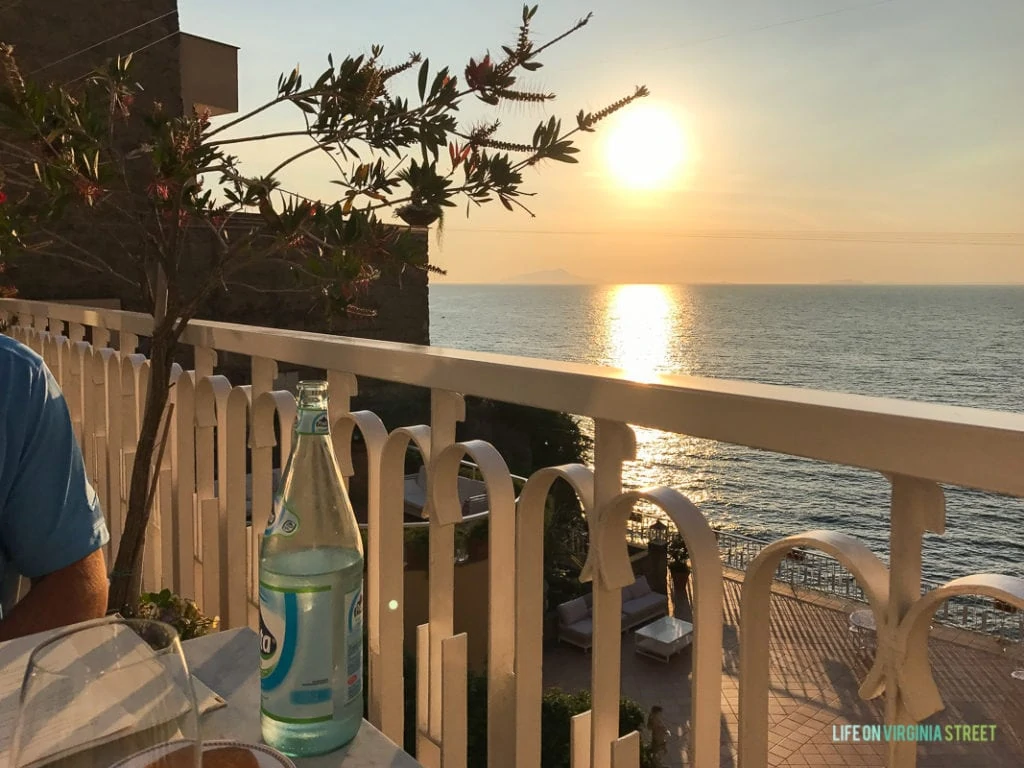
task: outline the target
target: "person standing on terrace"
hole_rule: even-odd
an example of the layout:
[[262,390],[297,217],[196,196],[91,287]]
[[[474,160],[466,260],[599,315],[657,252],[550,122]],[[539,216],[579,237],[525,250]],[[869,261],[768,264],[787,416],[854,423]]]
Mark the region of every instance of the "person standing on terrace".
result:
[[[103,547],[110,539],[97,497],[87,480],[81,451],[74,436],[68,407],[56,380],[39,355],[13,339],[0,334],[0,612],[0,642],[102,616],[106,613],[108,585]],[[31,580],[31,590],[15,605],[19,578]]]

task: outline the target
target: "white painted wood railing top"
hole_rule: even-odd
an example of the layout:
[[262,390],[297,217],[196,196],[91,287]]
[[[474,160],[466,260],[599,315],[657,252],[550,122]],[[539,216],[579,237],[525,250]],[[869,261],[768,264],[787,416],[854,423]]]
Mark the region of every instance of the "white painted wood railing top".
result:
[[[624,372],[596,366],[420,346],[202,320],[196,320],[185,330],[184,344],[330,370],[572,413],[830,462],[1024,497],[1024,414],[688,376],[662,375],[647,383],[632,382]],[[147,336],[153,325],[148,315],[51,303],[0,299],[0,310]]]
[[[810,531],[768,544],[749,566],[740,607],[740,768],[765,768],[768,758],[768,625],[770,582],[777,565],[792,548],[817,548],[840,560],[862,586],[876,618],[879,651],[860,692],[864,698],[885,697],[886,723],[916,723],[943,707],[926,659],[927,626],[943,600],[953,595],[979,593],[1024,609],[1024,580],[993,574],[967,576],[921,594],[922,536],[945,531],[945,501],[940,483],[1024,496],[1024,415],[690,377],[662,376],[644,384],[620,372],[591,366],[440,349],[196,320],[181,338],[196,351],[196,371],[175,370],[173,425],[147,539],[145,583],[193,595],[228,626],[255,623],[260,524],[271,504],[274,446],[287,455],[296,403],[288,392],[272,391],[279,361],[324,370],[332,385],[331,418],[341,467],[351,475],[351,436],[358,429],[366,446],[368,479],[367,625],[369,656],[369,719],[394,741],[401,741],[404,727],[402,654],[403,610],[402,538],[404,457],[413,443],[427,464],[430,559],[429,621],[417,631],[416,757],[429,768],[466,765],[466,634],[454,635],[454,529],[463,516],[456,483],[461,458],[470,457],[481,469],[491,511],[489,544],[488,763],[493,768],[535,768],[540,759],[544,503],[555,479],[568,481],[582,504],[590,534],[582,580],[593,583],[592,709],[572,722],[572,768],[635,768],[639,762],[639,736],[618,734],[622,589],[634,579],[626,545],[628,513],[639,500],[659,507],[681,531],[692,557],[695,632],[688,750],[692,766],[718,767],[722,661],[722,569],[715,537],[701,511],[682,494],[666,486],[622,492],[622,464],[635,458],[633,424],[878,471],[892,483],[889,566],[853,537],[834,531]],[[149,373],[149,362],[134,352],[153,324],[145,315],[39,302],[0,299],[0,320],[16,318],[10,333],[38,350],[59,373],[90,473],[107,512],[116,548]],[[516,501],[508,467],[493,446],[479,440],[456,443],[455,426],[465,418],[464,394],[589,416],[595,421],[594,464],[542,468],[529,477]],[[387,430],[374,413],[348,411],[358,375],[431,389],[431,423]],[[236,386],[215,372],[217,350],[251,357],[252,385]],[[889,765],[913,768],[916,745],[905,742],[889,745]],[[109,350],[110,331],[119,332],[121,348]],[[82,341],[90,326],[95,347]],[[246,526],[247,504],[257,524]]]

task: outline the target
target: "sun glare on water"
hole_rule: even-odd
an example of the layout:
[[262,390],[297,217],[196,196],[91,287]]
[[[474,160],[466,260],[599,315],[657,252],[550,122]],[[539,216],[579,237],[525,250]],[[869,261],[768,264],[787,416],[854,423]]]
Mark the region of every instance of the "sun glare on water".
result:
[[673,309],[668,291],[663,285],[620,285],[613,289],[606,311],[605,325],[609,338],[609,364],[624,370],[630,378],[645,382],[653,381],[659,372],[667,368],[673,322]]
[[606,161],[610,172],[618,183],[630,189],[649,190],[667,186],[680,175],[681,167],[688,158],[686,135],[680,122],[670,110],[656,104],[641,103],[632,104],[623,110],[609,132],[605,148]]

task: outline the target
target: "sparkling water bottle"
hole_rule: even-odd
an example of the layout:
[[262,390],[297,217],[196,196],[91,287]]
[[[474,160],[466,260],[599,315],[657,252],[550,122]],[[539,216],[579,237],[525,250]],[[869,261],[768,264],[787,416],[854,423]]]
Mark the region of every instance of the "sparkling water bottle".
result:
[[354,739],[363,718],[362,671],[363,550],[361,537],[332,446],[327,408],[327,383],[317,381],[299,383],[298,415],[293,449],[284,471],[261,546],[259,575],[261,694],[261,723],[264,742],[291,756],[326,754]]

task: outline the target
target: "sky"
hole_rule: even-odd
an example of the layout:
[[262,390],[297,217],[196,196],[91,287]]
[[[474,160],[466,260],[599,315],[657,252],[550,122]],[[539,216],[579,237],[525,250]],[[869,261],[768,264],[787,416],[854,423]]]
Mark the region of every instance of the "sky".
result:
[[[535,271],[561,269],[592,283],[807,283],[842,281],[914,283],[1024,283],[1024,14],[1021,0],[631,0],[627,2],[549,0],[540,4],[534,27],[538,42],[554,36],[591,10],[591,24],[542,55],[544,66],[521,83],[559,95],[551,105],[486,108],[468,103],[463,111],[468,122],[490,115],[502,119],[506,140],[529,140],[537,122],[553,113],[571,124],[580,108],[595,112],[645,83],[651,91],[648,108],[670,117],[678,133],[642,144],[656,158],[680,154],[680,164],[664,183],[650,190],[632,189],[613,173],[613,138],[622,127],[614,117],[580,142],[580,165],[544,164],[525,177],[535,218],[497,206],[449,212],[442,235],[431,239],[431,261],[449,272],[444,282],[497,282]],[[239,46],[239,99],[242,112],[273,96],[278,76],[298,64],[307,76],[320,73],[330,52],[336,60],[382,43],[389,64],[415,50],[460,72],[469,58],[514,42],[522,5],[504,0],[341,4],[320,0],[295,4],[257,0],[179,0],[181,30]],[[334,198],[336,173],[328,160],[312,160],[283,175],[284,186],[312,197]],[[239,152],[249,171],[268,170],[289,149],[288,139]],[[252,126],[269,129],[294,127],[299,115],[275,110]],[[413,97],[416,76],[408,76],[397,90]]]

